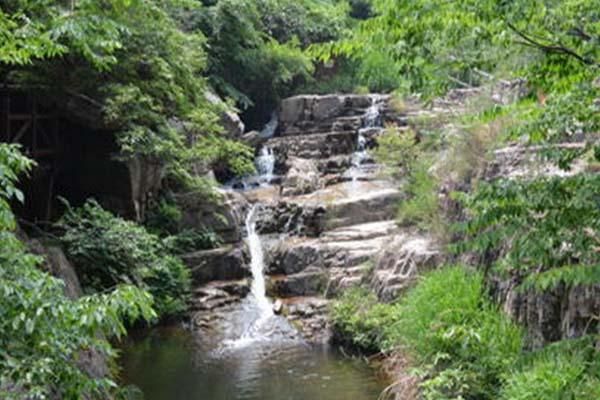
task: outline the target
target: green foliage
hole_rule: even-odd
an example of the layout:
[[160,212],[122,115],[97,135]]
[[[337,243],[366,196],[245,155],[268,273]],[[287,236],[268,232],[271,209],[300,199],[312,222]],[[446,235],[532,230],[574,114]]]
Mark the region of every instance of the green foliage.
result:
[[398,206],[397,217],[398,222],[402,225],[416,225],[421,229],[430,231],[438,234],[442,238],[445,224],[443,216],[440,211],[440,206],[438,192],[438,182],[435,176],[431,172],[431,162],[425,158],[421,158],[409,175],[407,184],[404,188],[409,198],[400,202]]
[[214,232],[207,228],[197,229],[186,229],[182,228],[182,223],[183,213],[174,201],[167,196],[165,196],[152,206],[149,210],[145,226],[150,232],[161,237],[165,247],[171,254],[182,254],[198,250],[215,248],[222,244],[219,236]]
[[381,349],[386,351],[399,350],[414,360],[415,373],[422,376],[421,388],[425,399],[469,398],[474,399],[495,399],[506,375],[520,358],[524,339],[522,330],[482,296],[482,275],[461,267],[446,267],[440,270],[428,273],[395,304],[379,304],[374,295],[360,289],[349,291],[333,306],[332,313],[334,327],[345,343],[371,351]]
[[503,180],[499,182],[482,184],[472,195],[463,196],[463,202],[471,218],[462,228],[470,239],[465,246],[459,246],[460,250],[474,250],[482,254],[492,254],[501,250],[501,257],[494,263],[501,271],[518,270],[527,276],[527,282],[542,289],[562,283],[573,285],[580,283],[592,283],[598,276],[600,261],[598,250],[600,225],[600,211],[598,207],[598,192],[600,185],[600,175],[581,174],[564,178],[557,177],[539,178],[529,181]]
[[451,79],[477,83],[477,78],[471,73],[474,68],[488,69],[503,56],[501,51],[491,48],[491,44],[503,38],[503,24],[498,18],[498,12],[494,1],[472,1],[452,2],[432,0],[409,1],[393,0],[374,1],[375,16],[362,22],[347,38],[321,46],[313,46],[312,52],[318,59],[326,61],[332,56],[345,56],[358,60],[361,64],[359,75],[363,84],[367,84],[372,90],[399,89],[408,92],[423,90],[433,93],[440,93],[456,83]]
[[385,165],[391,174],[397,178],[401,177],[413,168],[422,150],[418,147],[416,132],[412,129],[404,131],[399,129],[395,126],[388,126],[383,134],[377,138],[377,147],[374,149],[373,154],[378,163]]
[[64,283],[40,269],[41,259],[29,253],[13,232],[15,224],[7,202],[10,198],[21,199],[22,195],[15,186],[18,175],[28,170],[33,163],[21,155],[15,146],[0,144],[0,246],[0,359],[0,397],[8,399],[43,399],[57,397],[69,399],[112,397],[116,391],[117,384],[108,377],[95,377],[87,373],[79,363],[81,353],[92,353],[111,361],[116,355],[107,338],[125,334],[124,320],[131,321],[141,318],[148,320],[155,317],[150,296],[145,292],[132,286],[119,286],[109,293],[88,296],[75,300],[67,298],[63,291]]
[[400,346],[414,356],[420,365],[420,369],[427,377],[423,384],[424,397],[430,399],[463,398],[494,399],[503,374],[511,367],[520,354],[523,338],[521,330],[482,296],[482,276],[461,267],[449,267],[429,273],[399,302],[397,312],[400,317],[396,323],[387,326],[386,346]]
[[147,232],[145,228],[134,223],[115,216],[104,210],[94,200],[90,200],[78,209],[69,208],[57,225],[64,231],[61,240],[70,259],[76,266],[83,285],[94,291],[103,291],[121,283],[133,284],[146,289],[153,295],[157,312],[161,316],[177,315],[185,310],[190,284],[189,271],[178,258],[169,255],[165,246],[158,237]]
[[313,66],[310,57],[302,51],[309,44],[338,38],[348,23],[346,2],[329,0],[261,0],[257,1],[243,0],[218,0],[205,7],[184,13],[178,16],[187,29],[196,32],[202,32],[207,39],[208,67],[209,80],[219,93],[232,99],[243,110],[250,110],[245,115],[247,121],[252,128],[260,126],[276,107],[279,99],[292,93],[295,89],[312,80]]
[[[0,52],[0,75],[5,82],[12,83],[41,85],[48,88],[48,95],[58,104],[69,103],[73,97],[84,100],[102,114],[102,120],[93,123],[103,123],[119,131],[117,137],[121,147],[121,156],[128,158],[141,157],[167,166],[166,172],[183,183],[193,186],[202,182],[192,177],[192,166],[208,168],[212,162],[225,160],[231,163],[233,172],[242,174],[253,170],[251,151],[244,146],[221,135],[218,116],[228,107],[225,103],[213,104],[207,97],[209,87],[203,75],[206,65],[205,40],[201,33],[184,32],[170,14],[176,9],[199,8],[200,4],[184,1],[166,3],[161,1],[113,0],[101,3],[89,0],[74,1],[69,8],[62,2],[47,0],[40,2],[12,0],[2,7],[2,17],[10,21],[31,21],[30,25],[14,26],[4,33],[10,42]],[[28,64],[26,68],[11,69],[12,64]],[[38,41],[46,37],[51,43]],[[29,45],[18,43],[24,39]]]
[[170,253],[177,254],[183,254],[195,251],[216,248],[223,244],[219,235],[207,228],[201,229],[184,229],[173,235],[168,236],[163,239],[163,243]]
[[20,153],[18,145],[13,145],[0,143],[0,230],[13,230],[16,226],[15,220],[10,207],[9,201],[14,200],[18,201],[22,203],[24,199],[23,193],[18,189],[16,185],[20,174],[28,173],[35,164],[33,161],[25,157]]
[[563,342],[552,345],[547,348],[527,356],[522,364],[508,375],[507,382],[501,393],[500,399],[521,400],[547,399],[551,400],[572,399],[591,399],[600,397],[600,371],[597,359],[597,351],[588,338],[573,343]]
[[396,306],[392,305],[379,303],[375,295],[362,288],[353,288],[344,292],[340,298],[336,300],[331,309],[331,318],[337,340],[343,344],[370,353],[376,352],[382,348],[381,343],[386,326],[398,319]]

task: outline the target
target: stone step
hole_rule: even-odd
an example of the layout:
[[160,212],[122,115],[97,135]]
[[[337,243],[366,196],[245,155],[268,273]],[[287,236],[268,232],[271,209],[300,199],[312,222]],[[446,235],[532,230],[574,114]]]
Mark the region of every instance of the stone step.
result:
[[341,291],[360,284],[364,281],[368,266],[369,265],[363,264],[357,266],[345,268],[335,268],[330,270],[328,285],[326,296],[330,297],[337,294]]
[[204,296],[209,295],[213,293],[224,293],[228,295],[234,295],[243,296],[248,293],[249,289],[249,279],[242,279],[240,280],[235,280],[213,281],[205,285],[200,286],[192,288],[192,294],[195,296]]
[[327,282],[327,272],[323,269],[315,267],[308,267],[301,272],[289,275],[281,275],[271,276],[268,292],[274,297],[281,297],[283,298],[301,296],[309,296],[321,294],[324,292]]
[[249,282],[246,278],[242,280],[220,281],[214,281],[202,286],[196,287],[192,289],[192,296],[188,303],[190,307],[190,311],[211,311],[237,302],[247,295],[250,291]]
[[331,335],[328,318],[329,300],[318,296],[301,296],[297,297],[291,297],[282,299],[283,305],[283,312],[292,324],[299,329],[306,340],[313,343],[320,343],[324,344],[329,342]]
[[276,156],[276,165],[283,165],[286,159],[291,156],[300,158],[315,159],[324,159],[339,155],[348,155],[356,151],[357,141],[356,133],[351,131],[343,131],[339,132],[333,132],[315,133],[310,135],[302,136],[274,137],[265,144],[270,147]]
[[325,209],[323,225],[325,231],[335,229],[340,227],[356,225],[364,223],[390,220],[394,216],[398,202],[404,198],[403,194],[389,182],[379,181],[353,181],[330,186],[307,195],[290,198],[290,201],[295,202],[302,206],[313,205],[319,205]]
[[239,301],[239,299],[231,296],[227,297],[219,298],[207,298],[197,299],[190,301],[189,306],[190,311],[204,311],[213,310],[235,303]]
[[383,236],[389,236],[399,229],[395,220],[387,220],[383,221],[371,222],[349,226],[337,228],[333,230],[324,232],[321,236],[322,240],[332,241],[351,241],[371,239]]

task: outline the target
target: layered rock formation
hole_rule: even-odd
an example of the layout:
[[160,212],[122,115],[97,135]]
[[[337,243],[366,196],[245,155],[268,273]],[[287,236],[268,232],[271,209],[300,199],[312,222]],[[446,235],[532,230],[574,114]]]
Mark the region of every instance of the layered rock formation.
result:
[[[405,243],[402,259],[408,264],[426,267],[435,264],[438,254],[431,241],[399,231],[394,220],[396,204],[404,197],[397,183],[382,178],[379,167],[369,155],[368,149],[374,146],[376,137],[382,132],[385,123],[406,124],[404,116],[392,110],[389,97],[378,95],[331,95],[327,96],[297,96],[283,101],[279,113],[279,126],[274,136],[263,141],[256,153],[272,155],[274,164],[270,183],[241,192],[248,202],[261,204],[256,228],[261,234],[265,252],[268,294],[282,305],[280,312],[297,325],[309,340],[323,342],[329,339],[326,316],[328,300],[343,289],[362,283],[371,284],[380,290],[382,298],[391,298],[404,280],[411,280],[406,268],[389,261],[389,256],[376,257],[390,244]],[[193,320],[198,329],[206,329],[248,291],[242,250],[219,249],[189,256],[185,258],[192,271],[197,286],[193,303]],[[388,281],[397,285],[388,289]]]

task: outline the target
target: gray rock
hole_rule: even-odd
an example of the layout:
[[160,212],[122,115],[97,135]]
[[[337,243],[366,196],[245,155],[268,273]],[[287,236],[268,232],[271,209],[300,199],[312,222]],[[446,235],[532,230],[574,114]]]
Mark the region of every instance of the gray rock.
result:
[[221,199],[220,201],[212,202],[207,201],[206,196],[200,193],[191,193],[179,194],[175,196],[177,204],[179,205],[183,213],[180,229],[195,229],[199,230],[209,228],[219,235],[220,239],[225,243],[229,244],[239,242],[242,238],[242,228],[244,224],[245,215],[248,205],[246,200],[240,193],[230,190],[218,189]]
[[579,286],[571,288],[560,286],[545,291],[523,290],[519,288],[521,281],[520,277],[514,276],[509,279],[492,278],[490,283],[492,295],[497,302],[502,305],[505,312],[528,329],[531,348],[538,348],[555,341],[580,337],[586,334],[596,334],[600,332],[597,316],[600,312],[600,285],[588,286]]
[[193,282],[197,285],[213,281],[234,280],[238,280],[250,276],[250,273],[247,262],[247,258],[242,248],[229,246],[210,250],[200,251],[183,255],[182,259],[186,265],[190,268]]
[[313,98],[312,111],[312,117],[317,121],[326,119],[339,114],[342,109],[344,105],[344,97],[337,95],[327,95]]
[[220,108],[221,109],[220,116],[220,122],[228,135],[235,138],[239,138],[244,133],[245,127],[239,116],[233,109],[214,93],[207,91],[205,94],[206,99],[212,104]]
[[309,160],[296,157],[292,157],[287,159],[287,169],[288,171],[281,183],[281,192],[283,196],[298,195],[312,192],[319,189],[321,186],[320,174],[316,164],[313,160]]
[[71,299],[77,299],[83,295],[83,291],[74,267],[65,255],[62,248],[54,246],[46,247],[41,244],[38,240],[34,239],[28,241],[28,246],[33,253],[42,256],[44,259],[44,268],[54,276],[60,279],[64,282],[64,294]]
[[431,238],[410,232],[405,232],[394,237],[385,247],[375,260],[375,265],[371,279],[371,286],[382,301],[390,301],[397,297],[400,293],[413,284],[414,280],[425,272],[443,264],[444,258],[438,246]]
[[310,296],[324,293],[327,283],[327,274],[325,270],[315,267],[310,267],[296,274],[273,277],[270,284],[269,292],[274,295],[280,297]]
[[281,124],[292,124],[300,119],[303,114],[305,105],[306,96],[296,96],[282,100],[279,116]]

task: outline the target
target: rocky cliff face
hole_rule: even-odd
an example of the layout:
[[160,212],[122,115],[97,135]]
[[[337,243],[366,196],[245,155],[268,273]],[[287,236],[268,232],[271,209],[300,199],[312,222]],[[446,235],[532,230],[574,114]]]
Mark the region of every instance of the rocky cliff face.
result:
[[[408,102],[400,113],[391,108],[389,97],[376,95],[297,96],[284,100],[279,111],[279,124],[274,135],[251,134],[256,138],[257,153],[273,157],[267,185],[259,185],[241,192],[229,191],[220,223],[228,245],[220,249],[192,254],[185,258],[193,273],[197,287],[193,307],[193,319],[199,327],[209,326],[249,291],[248,253],[243,244],[242,222],[249,203],[261,203],[256,229],[261,233],[265,250],[269,295],[280,301],[281,311],[299,326],[307,338],[325,342],[328,338],[326,311],[329,299],[344,289],[358,284],[369,285],[382,301],[390,301],[398,297],[422,273],[449,261],[434,237],[410,227],[399,228],[394,221],[396,204],[404,198],[400,183],[382,177],[379,167],[368,153],[387,122],[403,127],[411,120],[428,119],[450,135],[461,133],[448,117],[464,111],[470,101],[481,101],[483,89],[453,90],[445,99],[435,100],[430,107]],[[508,279],[491,278],[489,284],[493,295],[506,311],[530,330],[533,347],[552,341],[579,336],[597,327],[589,323],[600,311],[597,287],[559,288],[543,293],[519,290],[520,277],[511,275]],[[490,180],[502,178],[525,179],[534,175],[563,174],[538,157],[539,149],[514,145],[496,151],[487,163],[479,178]],[[522,82],[504,84],[488,93],[483,93],[483,98],[496,103],[508,104],[522,92]],[[450,220],[461,219],[461,212],[449,196],[453,183],[443,182],[439,192],[443,211]],[[188,216],[189,222],[204,214],[197,210]],[[585,166],[575,165],[570,174],[579,173]]]
[[[270,184],[251,188],[240,193],[249,203],[261,203],[257,227],[262,236],[266,254],[269,296],[278,300],[282,312],[297,325],[308,339],[319,342],[327,341],[329,337],[326,314],[329,299],[341,290],[362,283],[371,283],[384,298],[391,299],[401,287],[411,281],[417,269],[433,266],[438,258],[439,252],[432,241],[398,229],[394,220],[396,204],[404,197],[397,183],[383,178],[379,167],[368,153],[386,123],[406,124],[404,116],[390,108],[390,97],[378,95],[330,95],[326,96],[297,96],[284,100],[279,111],[279,125],[274,135],[261,141],[256,153],[273,156]],[[248,293],[246,278],[249,274],[240,241],[237,246],[189,256],[185,259],[193,270],[197,286],[192,320],[199,329],[207,329],[241,297]],[[399,246],[403,261],[391,261]]]

